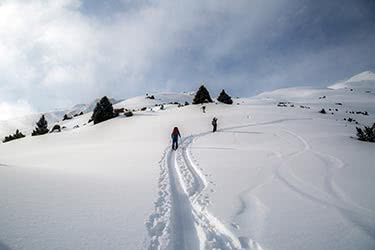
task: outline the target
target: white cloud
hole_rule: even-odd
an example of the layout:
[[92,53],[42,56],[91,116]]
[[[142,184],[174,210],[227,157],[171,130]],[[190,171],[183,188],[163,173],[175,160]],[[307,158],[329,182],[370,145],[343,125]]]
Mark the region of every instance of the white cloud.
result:
[[13,103],[4,102],[0,102],[0,120],[8,120],[14,118],[23,116],[28,115],[32,113],[34,113],[34,111],[31,105],[27,102],[23,100],[18,100],[17,102]]
[[[315,51],[307,53],[288,48],[283,42],[284,32],[289,36],[294,35],[293,24],[299,24],[294,15],[301,6],[297,7],[298,1],[282,0],[268,1],[256,0],[251,1],[245,0],[231,1],[225,0],[187,1],[162,0],[137,2],[120,0],[122,8],[107,14],[93,15],[85,12],[83,6],[95,2],[96,9],[105,4],[98,0],[0,0],[0,98],[9,100],[26,99],[38,109],[46,110],[51,109],[62,103],[77,103],[88,102],[101,95],[116,95],[121,98],[155,89],[191,90],[200,82],[204,81],[218,88],[234,86],[241,94],[244,90],[257,88],[247,83],[261,79],[271,79],[275,86],[290,79],[280,80],[279,75],[292,75],[286,73],[295,63],[296,59],[307,61]],[[279,61],[280,68],[275,66],[275,61]],[[327,58],[318,58],[323,62]]]

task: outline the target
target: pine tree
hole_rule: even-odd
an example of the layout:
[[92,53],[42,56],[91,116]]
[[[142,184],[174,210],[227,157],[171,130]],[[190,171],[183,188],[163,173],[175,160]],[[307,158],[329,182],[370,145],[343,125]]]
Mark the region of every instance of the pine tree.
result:
[[32,131],[32,136],[36,136],[45,134],[49,132],[48,128],[48,124],[47,120],[46,120],[44,115],[42,115],[42,116],[36,124],[37,126],[33,132]]
[[25,137],[25,135],[18,131],[20,130],[17,129],[15,134],[7,136],[6,135],[3,141],[5,144],[5,142],[9,142],[9,141]]
[[233,104],[233,101],[230,96],[226,93],[224,89],[223,89],[220,94],[218,98],[216,99],[220,102],[227,104]]
[[66,114],[64,114],[64,116],[62,120],[63,121],[72,119],[72,117],[71,117]]
[[206,89],[204,85],[202,85],[198,90],[194,98],[193,103],[194,104],[199,104],[213,102],[207,89]]
[[16,139],[17,139],[25,137],[25,136],[21,131],[20,133],[18,129],[17,129],[15,134],[12,136]]
[[94,110],[91,118],[95,124],[105,121],[114,117],[114,112],[112,104],[106,96],[104,96],[97,104]]
[[359,140],[364,141],[366,141],[366,137],[364,131],[363,132],[362,128],[356,127],[357,132],[357,136]]
[[375,142],[375,126],[371,127],[366,127],[365,125],[364,129],[357,127],[356,126],[357,134],[358,139],[362,141]]

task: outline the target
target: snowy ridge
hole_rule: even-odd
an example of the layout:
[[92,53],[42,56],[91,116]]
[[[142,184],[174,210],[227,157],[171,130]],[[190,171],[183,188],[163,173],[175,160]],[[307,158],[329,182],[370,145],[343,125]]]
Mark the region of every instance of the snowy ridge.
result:
[[352,77],[347,80],[343,81],[341,81],[330,86],[327,88],[334,89],[360,89],[358,88],[365,89],[375,89],[375,74],[371,71],[366,71]]
[[149,94],[148,97],[154,96],[154,99],[147,98],[146,96],[141,96],[133,97],[117,103],[113,107],[118,108],[139,109],[145,107],[153,107],[156,105],[173,103],[177,102],[183,104],[187,101],[190,105],[191,104],[193,97],[192,93],[184,93],[167,92],[163,92],[159,93]]
[[63,115],[64,115],[64,111],[51,111],[53,112],[31,114],[23,117],[20,117],[4,121],[0,121],[0,137],[3,137],[7,135],[12,134],[17,130],[15,129],[20,129],[18,130],[26,135],[32,134],[31,133],[35,126],[35,124],[40,118],[44,113],[45,117],[51,127],[55,123],[62,119]]
[[347,82],[351,82],[366,81],[370,81],[370,80],[374,81],[375,79],[375,73],[371,71],[365,71],[363,72],[358,74],[354,76],[353,76],[347,80]]
[[366,71],[351,78],[345,81],[336,83],[326,88],[308,87],[297,87],[283,88],[270,91],[264,92],[252,98],[252,101],[259,100],[264,103],[265,101],[272,102],[276,102],[280,101],[287,102],[287,101],[299,103],[312,104],[320,104],[351,103],[351,104],[358,103],[375,103],[375,74],[370,71]]
[[[10,134],[13,134],[15,131],[17,129],[26,135],[30,135],[34,128],[36,123],[44,114],[47,121],[50,129],[56,124],[63,126],[68,126],[72,128],[77,125],[81,126],[85,123],[91,118],[85,115],[91,113],[94,109],[97,103],[101,99],[96,99],[88,104],[78,104],[70,108],[42,113],[40,112],[8,120],[0,121],[0,138]],[[81,113],[82,112],[85,116],[86,121],[82,121],[81,116],[74,117],[72,120],[62,121],[65,114],[72,117]],[[119,101],[110,97],[110,101],[114,104],[118,103]]]

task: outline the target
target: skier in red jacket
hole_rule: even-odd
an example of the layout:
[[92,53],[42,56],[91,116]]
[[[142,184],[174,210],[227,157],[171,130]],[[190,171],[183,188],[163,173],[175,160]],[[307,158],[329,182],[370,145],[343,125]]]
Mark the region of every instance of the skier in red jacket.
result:
[[178,146],[178,137],[181,137],[180,133],[177,127],[174,127],[174,128],[171,135],[172,141],[172,150],[177,150]]

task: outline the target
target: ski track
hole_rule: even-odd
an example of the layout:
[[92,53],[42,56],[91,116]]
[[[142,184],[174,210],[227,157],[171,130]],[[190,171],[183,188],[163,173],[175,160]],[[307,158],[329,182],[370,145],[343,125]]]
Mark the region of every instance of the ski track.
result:
[[197,138],[210,133],[204,133],[197,135],[184,138],[178,150],[172,152],[168,146],[160,162],[159,196],[155,204],[154,212],[150,215],[146,224],[151,241],[148,250],[192,250],[199,249],[212,250],[216,249],[227,250],[262,250],[259,244],[252,240],[246,237],[237,238],[222,222],[208,211],[209,197],[204,192],[208,185],[207,181],[194,163],[189,152],[189,146]]
[[[342,169],[345,165],[341,160],[334,156],[313,150],[310,144],[302,137],[289,130],[284,131],[298,140],[303,144],[303,149],[294,153],[283,157],[284,159],[277,172],[277,176],[289,187],[296,192],[308,199],[337,209],[341,215],[354,225],[373,238],[375,238],[375,214],[369,209],[360,206],[349,200],[339,188],[335,184],[333,178],[333,169]],[[305,182],[296,176],[288,164],[291,161],[295,158],[306,153],[311,153],[317,156],[322,160],[326,167],[325,186],[325,192],[318,189],[312,185]]]
[[[248,188],[239,194],[240,207],[233,217],[236,218],[246,211],[247,207],[245,197],[266,184],[276,176],[278,178],[288,187],[295,192],[312,201],[328,206],[333,207],[348,221],[368,235],[373,238],[375,238],[375,213],[369,209],[360,206],[348,198],[345,194],[334,182],[334,170],[338,170],[344,168],[345,164],[338,158],[332,155],[316,151],[311,146],[303,137],[289,130],[282,130],[286,133],[297,139],[304,147],[300,150],[285,156],[279,152],[269,151],[280,159],[281,163],[273,175],[262,183]],[[302,180],[294,174],[288,163],[294,159],[306,153],[310,153],[318,157],[323,162],[326,169],[326,175],[324,181],[324,188],[325,192]],[[278,123],[290,120],[308,120],[306,119],[282,119],[274,121],[261,123],[258,124],[258,126]],[[256,126],[256,124],[242,125],[241,128]],[[228,128],[226,130],[235,129],[233,128]],[[238,131],[230,131],[235,133]]]
[[145,224],[150,238],[150,242],[148,250],[155,250],[168,249],[170,241],[169,235],[171,231],[171,209],[172,205],[171,202],[171,198],[169,176],[169,172],[167,166],[167,158],[168,150],[165,150],[161,160],[159,163],[160,171],[160,175],[158,183],[158,189],[159,189],[157,202],[153,203],[155,204],[154,211],[149,217]]
[[[190,156],[188,148],[193,141],[200,137],[207,135],[212,133],[205,132],[194,136],[190,136],[182,140],[182,144],[176,152],[171,152],[169,146],[164,152],[161,161],[159,162],[160,172],[158,184],[159,191],[157,200],[154,205],[154,211],[149,217],[145,224],[150,238],[150,242],[148,250],[180,250],[185,248],[177,248],[178,241],[183,242],[181,247],[187,247],[186,244],[190,244],[190,250],[199,249],[217,249],[230,250],[234,249],[259,250],[263,250],[258,243],[247,237],[235,237],[218,219],[208,212],[207,207],[209,203],[209,197],[204,195],[204,191],[207,187],[207,182],[203,174],[198,170]],[[224,128],[219,131],[244,128],[247,127],[280,123],[291,120],[310,120],[310,118],[304,118],[300,119],[281,119],[268,122],[247,124]],[[191,239],[195,242],[187,242],[186,239]],[[183,218],[177,218],[186,212]],[[190,225],[195,224],[195,231]]]
[[[221,222],[208,211],[209,197],[204,192],[207,187],[207,181],[194,162],[189,152],[190,145],[198,138],[210,134],[206,132],[194,136],[190,136],[183,139],[180,148],[176,151],[170,151],[169,146],[165,151],[160,163],[159,192],[159,197],[155,204],[155,211],[150,215],[146,224],[151,240],[148,250],[192,250],[196,249],[249,250],[262,250],[261,246],[256,242],[246,237],[237,237]],[[275,177],[281,180],[288,188],[311,201],[333,207],[339,211],[342,216],[373,238],[375,237],[375,215],[371,210],[359,206],[349,199],[345,195],[335,183],[333,179],[333,170],[346,167],[344,163],[334,156],[313,150],[311,146],[304,138],[289,130],[282,131],[295,138],[303,145],[302,149],[287,155],[271,151],[281,162],[279,167],[274,169],[274,174],[264,182],[253,185],[239,194],[240,207],[234,218],[245,212],[247,208],[245,196],[268,183]],[[326,168],[325,186],[323,191],[297,177],[293,172],[288,163],[306,153],[311,153],[317,156],[324,164]],[[270,125],[290,121],[312,120],[310,117],[300,119],[281,119],[268,122],[254,123],[224,128],[218,131],[226,131],[235,133],[242,131],[230,131],[230,130],[257,126]]]

